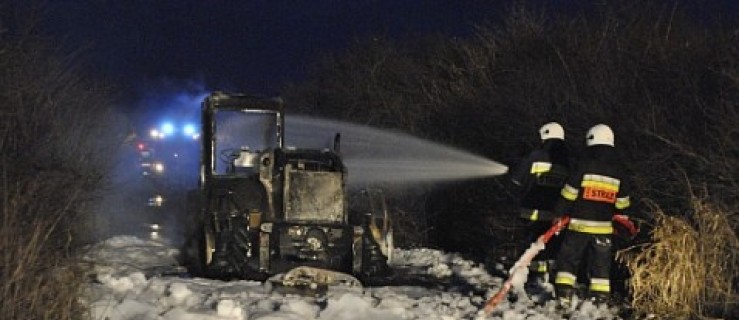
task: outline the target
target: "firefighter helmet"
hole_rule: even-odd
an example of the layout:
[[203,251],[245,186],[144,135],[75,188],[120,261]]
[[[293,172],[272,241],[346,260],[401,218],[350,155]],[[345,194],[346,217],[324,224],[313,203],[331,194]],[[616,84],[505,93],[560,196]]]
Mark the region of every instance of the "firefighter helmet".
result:
[[603,124],[599,124],[589,129],[586,136],[586,146],[601,145],[614,146],[614,136],[613,132],[609,126]]
[[549,139],[558,139],[565,140],[565,135],[563,127],[559,123],[555,122],[550,122],[543,125],[539,130],[540,136],[542,141]]

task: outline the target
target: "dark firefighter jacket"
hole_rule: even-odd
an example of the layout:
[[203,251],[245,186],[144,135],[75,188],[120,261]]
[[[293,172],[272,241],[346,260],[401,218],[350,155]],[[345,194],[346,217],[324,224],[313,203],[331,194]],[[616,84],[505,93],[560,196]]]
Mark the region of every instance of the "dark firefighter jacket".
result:
[[570,160],[567,147],[562,139],[548,139],[543,142],[540,147],[532,151],[515,169],[511,174],[511,182],[520,189],[520,195],[521,217],[530,220],[552,220],[554,216],[553,212],[560,195],[561,190],[569,174],[570,166]]
[[619,162],[615,157],[615,151],[613,147],[597,145],[588,147],[584,158],[579,162],[579,166],[570,177],[565,185],[561,190],[561,198],[555,210],[556,215],[568,214],[571,218],[568,229],[579,232],[593,234],[613,234],[612,220],[614,213],[626,210],[630,205],[630,199],[628,193],[628,185],[625,180],[623,170]]

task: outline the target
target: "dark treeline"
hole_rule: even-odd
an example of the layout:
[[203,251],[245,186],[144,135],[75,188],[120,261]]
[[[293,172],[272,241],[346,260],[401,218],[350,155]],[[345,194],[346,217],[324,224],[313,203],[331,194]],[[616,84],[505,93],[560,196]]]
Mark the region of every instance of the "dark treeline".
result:
[[[556,120],[566,128],[568,143],[577,154],[583,150],[585,130],[598,123],[606,123],[615,130],[617,147],[636,187],[631,215],[642,221],[643,229],[639,241],[647,241],[656,208],[668,214],[694,220],[694,200],[708,201],[725,214],[735,238],[739,222],[739,41],[736,17],[714,1],[710,7],[675,1],[600,1],[559,11],[519,3],[510,7],[496,23],[480,26],[474,38],[427,37],[395,42],[380,36],[356,43],[344,52],[325,59],[314,68],[308,81],[289,87],[285,96],[300,112],[351,121],[382,128],[399,129],[427,139],[448,144],[512,165],[538,143],[536,130],[544,122]],[[421,198],[399,194],[392,200],[400,220],[396,230],[399,246],[428,245],[469,254],[482,261],[499,256],[519,253],[528,246],[515,216],[516,205],[506,185],[506,177],[437,185]],[[426,228],[402,228],[407,218],[425,221]],[[726,257],[737,267],[737,251]]]
[[[385,128],[399,129],[425,138],[459,147],[511,165],[538,143],[536,131],[543,122],[554,120],[566,126],[568,142],[576,153],[583,150],[585,130],[596,123],[607,123],[615,129],[618,148],[637,188],[636,199],[650,199],[670,212],[689,215],[690,195],[703,195],[730,208],[736,208],[739,146],[737,140],[739,117],[739,35],[734,26],[698,21],[679,2],[639,1],[637,7],[618,0],[579,11],[560,13],[522,6],[512,6],[500,23],[482,26],[474,39],[428,38],[396,43],[380,37],[358,42],[346,52],[326,59],[315,68],[310,80],[287,89],[286,96],[297,111]],[[502,181],[463,182],[443,186],[445,196],[429,209],[445,204],[456,209],[454,219],[463,220],[481,217],[492,220],[511,216],[511,200]],[[646,214],[648,210],[637,202],[634,212]],[[471,236],[473,243],[483,244],[479,237]],[[442,243],[459,249],[458,243]],[[461,242],[464,234],[454,234]]]
[[[511,8],[501,23],[480,27],[475,39],[426,38],[400,43],[378,38],[356,43],[350,50],[325,60],[314,69],[311,80],[292,87],[286,93],[293,106],[301,106],[298,111],[385,128],[400,129],[425,138],[459,147],[511,165],[538,143],[536,131],[543,122],[554,120],[565,125],[569,144],[576,153],[583,150],[585,130],[596,123],[607,123],[615,130],[618,148],[637,188],[636,199],[651,199],[669,212],[689,214],[690,195],[703,195],[730,208],[736,208],[739,149],[737,139],[739,119],[739,34],[728,26],[696,21],[681,4],[669,5],[640,1],[637,7],[615,1],[616,5],[602,5],[583,11],[562,14],[519,6]],[[496,181],[462,182],[443,188],[444,199],[426,209],[444,204],[455,209],[455,220],[492,219],[511,217],[512,208],[503,180]],[[638,202],[633,212],[638,215],[649,211]],[[450,240],[446,245],[463,250],[468,246]],[[464,235],[452,232],[457,242],[463,241]]]

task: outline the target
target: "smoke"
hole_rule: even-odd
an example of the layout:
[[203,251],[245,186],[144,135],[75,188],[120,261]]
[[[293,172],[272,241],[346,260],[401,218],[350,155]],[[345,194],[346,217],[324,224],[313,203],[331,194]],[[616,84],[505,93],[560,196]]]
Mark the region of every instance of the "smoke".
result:
[[194,81],[187,81],[183,83],[171,81],[161,81],[163,82],[140,89],[139,97],[129,105],[124,108],[132,113],[132,119],[135,123],[136,127],[141,131],[149,128],[159,126],[168,119],[177,120],[183,122],[199,123],[200,113],[200,105],[203,100],[210,92],[206,89],[202,83]]
[[[94,223],[97,237],[102,238],[123,234],[169,240],[175,244],[182,240],[186,192],[197,187],[199,156],[199,141],[185,131],[193,126],[195,131],[199,131],[200,123],[200,105],[207,93],[200,85],[193,83],[177,88],[170,83],[166,83],[156,88],[152,88],[127,105],[120,107],[127,114],[130,128],[129,136],[119,149],[115,165],[110,177],[110,182],[99,205]],[[152,130],[162,131],[163,126],[171,126],[169,134],[159,138],[151,136]],[[162,172],[156,172],[153,168],[153,164],[161,164]],[[162,198],[161,206],[156,206],[155,200],[157,196]]]

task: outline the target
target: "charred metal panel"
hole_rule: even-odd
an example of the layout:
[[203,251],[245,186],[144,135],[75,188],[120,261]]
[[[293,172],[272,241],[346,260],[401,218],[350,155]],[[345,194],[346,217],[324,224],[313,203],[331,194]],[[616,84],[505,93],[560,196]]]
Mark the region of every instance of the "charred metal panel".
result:
[[341,223],[345,221],[344,208],[344,193],[341,172],[319,172],[295,170],[290,170],[290,165],[286,170],[287,176],[285,204],[285,217],[286,221],[320,221]]

